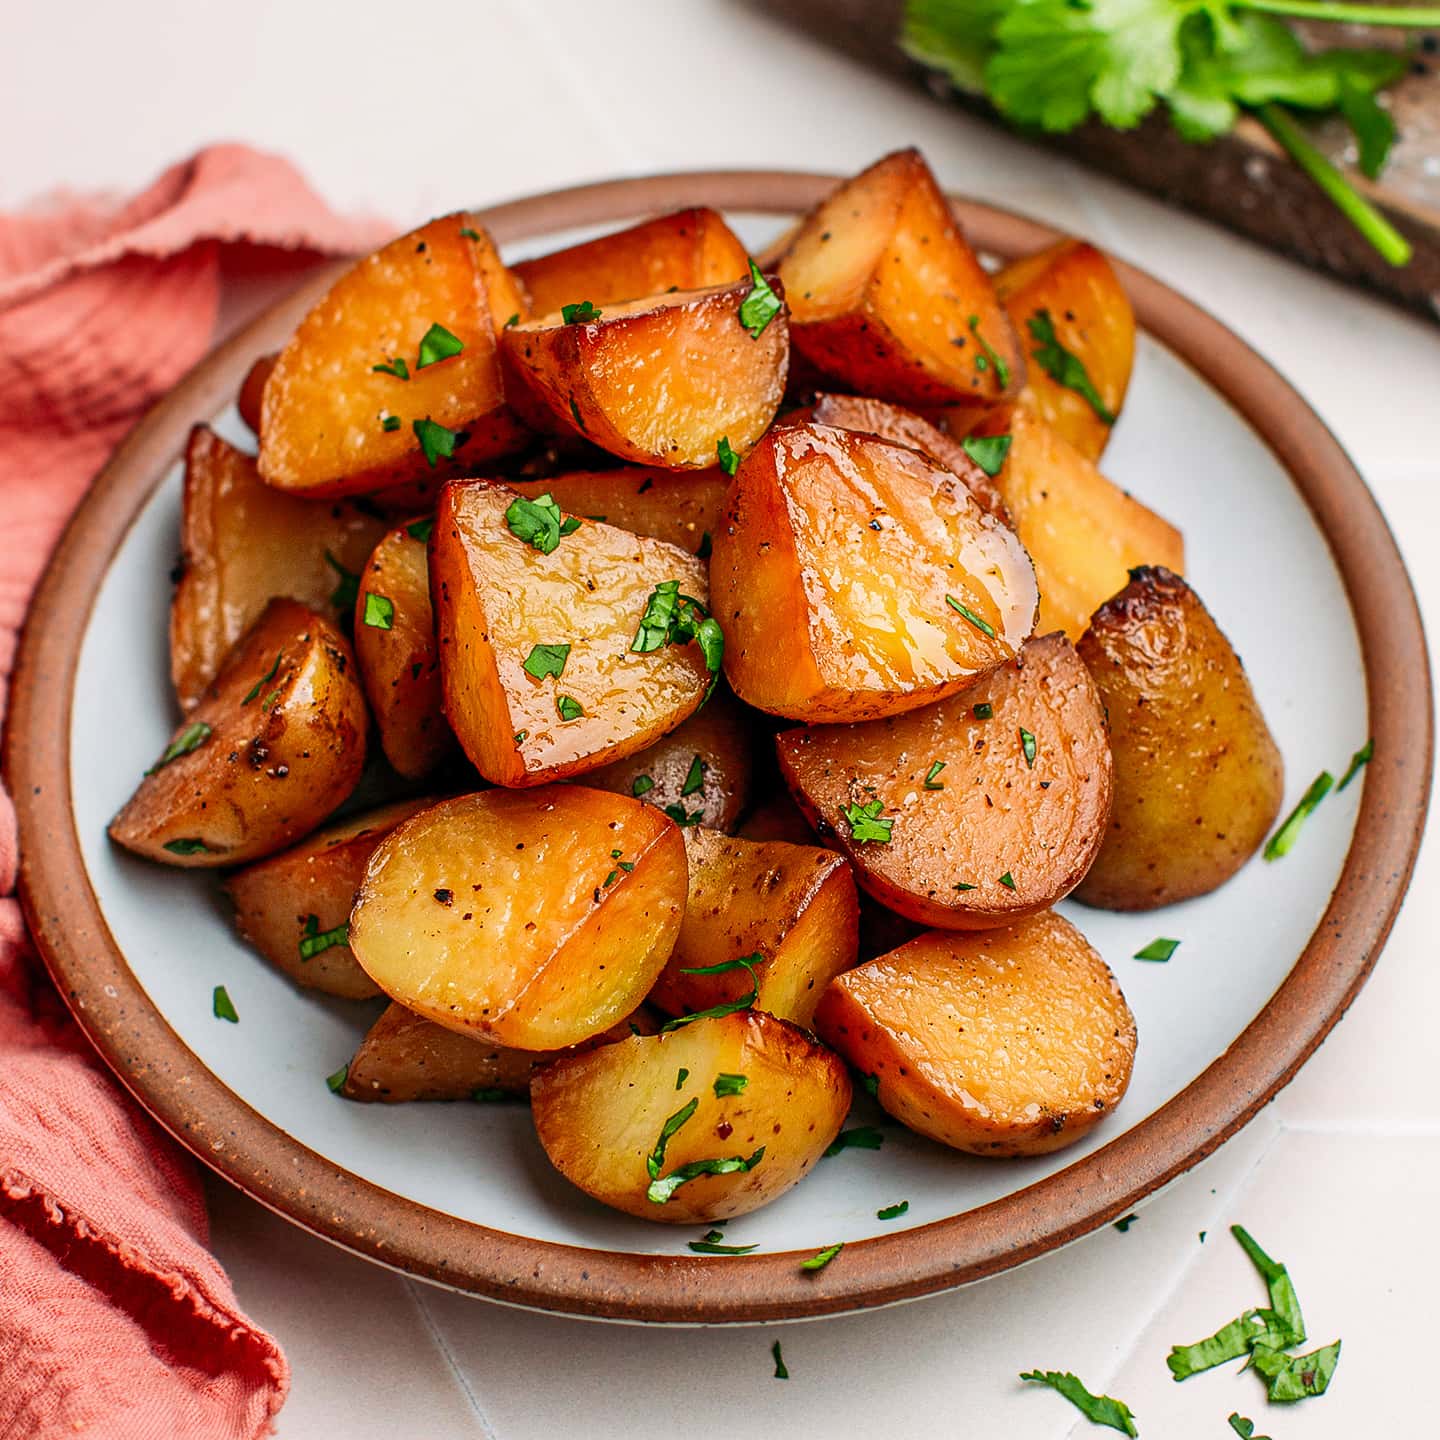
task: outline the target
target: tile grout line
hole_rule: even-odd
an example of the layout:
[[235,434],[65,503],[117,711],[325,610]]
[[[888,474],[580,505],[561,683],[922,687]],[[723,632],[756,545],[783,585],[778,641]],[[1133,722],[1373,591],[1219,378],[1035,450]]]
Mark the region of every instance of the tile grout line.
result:
[[418,1282],[406,1275],[403,1282],[433,1342],[449,1368],[456,1383],[467,1400],[484,1436],[484,1440],[499,1440],[498,1435],[473,1388],[459,1366],[449,1344],[428,1307]]

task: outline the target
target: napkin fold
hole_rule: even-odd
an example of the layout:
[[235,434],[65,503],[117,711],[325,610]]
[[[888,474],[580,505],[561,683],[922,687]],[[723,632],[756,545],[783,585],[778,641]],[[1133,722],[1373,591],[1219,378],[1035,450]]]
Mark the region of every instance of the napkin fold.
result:
[[[226,1275],[208,1250],[208,1228],[196,1167],[115,1084],[62,1006],[37,962],[14,895],[17,857],[14,807],[0,797],[0,1440],[44,1440],[82,1435],[91,1440],[243,1440],[267,1433],[288,1389],[289,1367],[276,1342],[241,1312]],[[0,494],[7,535],[0,563],[0,715],[4,708],[19,629],[33,588],[66,520],[111,450],[144,411],[201,357],[212,339],[227,269],[293,271],[299,258],[356,252],[384,238],[382,222],[335,217],[287,161],[237,145],[218,145],[170,168],[140,195],[121,200],[58,195],[21,213],[0,213]]]

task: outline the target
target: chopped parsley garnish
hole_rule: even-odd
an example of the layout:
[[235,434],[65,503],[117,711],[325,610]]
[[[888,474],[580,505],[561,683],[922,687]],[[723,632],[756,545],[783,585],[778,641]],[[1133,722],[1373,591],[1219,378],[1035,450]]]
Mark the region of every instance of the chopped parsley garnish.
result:
[[666,1119],[652,1151],[646,1161],[647,1172],[652,1181],[659,1176],[664,1163],[665,1152],[670,1138],[685,1124],[691,1119],[699,1105],[699,1100],[696,1096]]
[[1006,434],[986,437],[967,437],[961,440],[961,448],[989,477],[995,477],[1002,468],[1012,444],[1012,436]]
[[1005,886],[1013,891],[1017,889],[1012,873],[1008,871],[999,878],[999,883]]
[[946,768],[946,761],[934,761],[930,767],[922,783],[925,790],[940,790],[944,788],[944,782],[937,780],[938,775]]
[[412,429],[420,443],[425,459],[430,467],[434,468],[439,457],[449,458],[453,455],[460,432],[449,428],[428,418],[414,420]]
[[947,604],[964,618],[983,633],[992,638],[996,638],[996,631],[990,624],[948,593],[945,598]]
[[164,843],[162,849],[179,856],[187,856],[209,852],[207,845],[201,840],[197,838],[179,838]]
[[892,830],[896,817],[881,818],[881,812],[884,808],[883,801],[878,799],[863,805],[852,804],[842,807],[842,815],[850,827],[851,837],[856,843],[872,842],[889,843],[892,838]]
[[212,999],[212,1011],[215,1018],[220,1019],[233,1023],[238,1023],[238,1014],[225,986],[218,985],[214,987]]
[[507,318],[502,327],[504,331],[519,325],[521,321],[521,317],[519,312],[515,312]]
[[[253,685],[240,702],[242,707],[247,706],[257,698],[262,690],[277,674],[283,655],[283,649],[277,655],[269,670]],[[326,555],[331,564],[344,576],[349,574],[326,551]],[[355,602],[353,593],[350,598],[351,606]],[[338,603],[332,594],[332,604]],[[359,578],[351,576],[351,579]]]
[[1080,359],[1061,344],[1057,337],[1049,310],[1042,308],[1027,320],[1026,325],[1031,337],[1038,343],[1031,353],[1044,372],[1062,386],[1073,391],[1085,399],[1098,418],[1106,425],[1114,425],[1117,417],[1105,405]]
[[655,783],[652,777],[647,774],[643,774],[635,777],[632,783],[632,796],[636,798],[642,797],[652,789]]
[[514,733],[512,737],[515,745],[519,746],[525,741],[528,736],[528,730],[521,730]]
[[1156,938],[1134,954],[1133,959],[1148,961],[1165,962],[1171,958],[1181,943],[1178,939],[1168,938]]
[[862,1088],[873,1098],[878,1098],[879,1086],[878,1074],[864,1074],[861,1078]]
[[882,1147],[884,1139],[882,1132],[874,1126],[861,1126],[840,1132],[823,1153],[822,1158],[828,1158],[851,1148],[878,1150]]
[[361,620],[366,626],[384,630],[392,630],[395,611],[394,603],[387,597],[371,592],[366,592]]
[[1248,1418],[1240,1416],[1238,1412],[1232,1412],[1228,1419],[1228,1423],[1233,1431],[1244,1440],[1271,1440],[1271,1437],[1256,1435],[1255,1430],[1255,1422]]
[[1036,740],[1034,735],[1021,726],[1019,732],[1023,753],[1028,767],[1033,768],[1037,750]]
[[650,595],[630,647],[632,652],[649,653],[659,650],[666,644],[686,644],[693,640],[700,648],[712,680],[706,699],[717,684],[724,653],[724,635],[717,621],[710,617],[701,602],[680,592],[678,579],[658,582]]
[[317,915],[309,914],[305,920],[298,946],[300,956],[302,960],[307,960],[329,948],[348,944],[348,920],[329,930],[321,932]]
[[713,1083],[713,1092],[716,1098],[739,1095],[743,1093],[748,1083],[748,1077],[744,1075],[725,1073],[719,1073]]
[[570,696],[562,695],[557,698],[556,707],[562,722],[570,722],[582,717],[584,713],[582,706]]
[[704,817],[704,808],[688,813],[683,806],[677,803],[664,805],[662,812],[683,828],[699,825]]
[[993,718],[993,704],[986,702],[975,704],[972,708],[972,713],[975,718],[981,720],[987,720]]
[[1008,364],[985,339],[979,328],[979,318],[976,314],[968,317],[968,326],[983,354],[976,357],[975,368],[983,373],[989,365],[993,365],[998,382],[1002,389],[1009,385],[1011,372]]
[[343,1088],[348,1078],[348,1061],[326,1078],[326,1084],[331,1093],[339,1093]]
[[1021,1372],[1020,1380],[1047,1385],[1063,1396],[1093,1423],[1111,1428],[1132,1437],[1138,1436],[1133,1415],[1124,1403],[1111,1397],[1093,1395],[1074,1374],[1042,1371]]
[[605,879],[602,883],[602,888],[608,888],[618,877],[619,872],[618,869],[612,869],[607,875]]
[[668,1020],[661,1028],[662,1033],[669,1032],[701,1019],[718,1018],[752,1008],[758,998],[759,981],[755,966],[763,961],[763,955],[758,953],[703,967],[681,968],[681,975],[713,975],[744,968],[750,974],[751,986],[749,994],[734,1001],[720,1003],[712,1007]]
[[460,354],[464,350],[463,342],[445,327],[437,323],[433,323],[420,342],[416,365],[416,371]]
[[952,888],[959,893],[976,889],[977,885],[965,882],[956,882]]
[[404,359],[396,356],[390,363],[376,364],[371,367],[373,372],[388,374],[402,380],[410,379],[408,367]]
[[903,1215],[908,1212],[909,1206],[908,1200],[903,1200],[895,1204],[882,1208],[876,1212],[876,1218],[882,1220],[889,1220]]
[[757,339],[781,310],[783,304],[751,258],[748,263],[752,288],[739,306],[738,317],[741,324],[750,332],[752,339]]
[[817,1271],[826,1267],[841,1251],[844,1247],[843,1242],[837,1242],[824,1248],[811,1257],[800,1262],[800,1269],[808,1271]]
[[1345,790],[1362,768],[1370,762],[1373,757],[1374,745],[1372,738],[1360,749],[1353,754],[1349,764],[1342,778],[1336,787],[1337,794]]
[[788,1380],[790,1376],[782,1356],[781,1342],[777,1339],[772,1346],[772,1354],[774,1361],[774,1378]]
[[177,759],[197,749],[209,739],[212,733],[212,727],[204,722],[198,721],[190,724],[167,746],[155,763],[143,773],[147,776],[152,775]]
[[717,456],[719,466],[727,476],[734,476],[740,462],[740,456],[732,448],[727,437],[721,437],[717,444]]
[[747,1255],[759,1247],[755,1244],[743,1245],[727,1245],[723,1243],[723,1231],[711,1229],[701,1240],[687,1242],[688,1248],[695,1253],[723,1255]]
[[382,423],[382,430],[386,432],[393,432],[398,431],[401,427],[402,422],[400,416],[391,414],[383,418]]
[[704,1159],[695,1161],[678,1168],[665,1177],[653,1179],[647,1188],[647,1199],[656,1204],[666,1204],[678,1188],[689,1181],[704,1175],[720,1175],[751,1170],[764,1159],[765,1147],[761,1146],[747,1158],[737,1157]]
[[459,233],[462,237],[470,239],[477,242],[480,240],[480,235],[473,229],[469,227],[461,227]]
[[1311,784],[1292,811],[1266,843],[1262,857],[1268,862],[1283,857],[1291,850],[1306,819],[1318,806],[1334,785],[1333,776],[1327,771],[1322,771]]
[[589,300],[561,306],[562,322],[567,324],[592,322],[600,318],[602,311],[594,306]]
[[689,1076],[690,1072],[688,1068],[684,1067],[680,1067],[677,1072],[675,1088],[677,1092],[682,1088]]
[[575,517],[563,518],[560,509],[550,494],[545,492],[534,500],[519,496],[507,507],[505,518],[508,528],[518,539],[545,554],[551,554],[558,546],[561,538],[574,532],[582,523]]
[[415,522],[405,527],[408,535],[412,538],[422,543],[427,543],[433,531],[435,521],[432,516]]
[[1300,1356],[1289,1356],[1265,1345],[1257,1344],[1251,1350],[1251,1367],[1267,1381],[1267,1397],[1273,1403],[1290,1403],[1323,1394],[1328,1387],[1340,1357],[1341,1341]]
[[686,797],[703,789],[706,763],[699,754],[695,754],[692,760],[683,783],[681,793],[682,797]]
[[1130,1213],[1113,1223],[1113,1228],[1121,1233],[1127,1233],[1132,1224],[1136,1222],[1139,1217],[1133,1213]]
[[563,674],[571,647],[569,643],[552,643],[533,646],[522,667],[529,674],[538,680],[551,676],[559,677]]

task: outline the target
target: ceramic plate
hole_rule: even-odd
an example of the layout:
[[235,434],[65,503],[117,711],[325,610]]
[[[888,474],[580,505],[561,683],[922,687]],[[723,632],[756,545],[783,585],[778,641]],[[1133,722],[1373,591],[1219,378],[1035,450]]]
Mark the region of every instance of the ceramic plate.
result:
[[[329,1093],[324,1078],[347,1059],[378,1008],[299,992],[235,939],[210,876],[149,866],[110,846],[104,828],[174,724],[166,645],[170,568],[178,546],[181,447],[190,424],[204,419],[245,443],[231,400],[251,358],[280,344],[318,289],[314,282],[207,359],[131,435],[82,507],[44,579],[23,643],[4,758],[21,819],[24,900],[45,959],[82,1026],[138,1099],[195,1154],[256,1198],[314,1232],[380,1262],[476,1294],[570,1314],[652,1321],[737,1322],[833,1313],[911,1298],[1003,1270],[1112,1220],[1215,1148],[1289,1079],[1350,1002],[1376,956],[1406,886],[1420,831],[1429,767],[1431,713],[1422,628],[1398,552],[1367,489],[1322,423],[1267,364],[1201,310],[1142,273],[1121,268],[1143,327],[1132,390],[1105,463],[1108,474],[1185,531],[1192,581],[1242,655],[1285,757],[1287,808],[1320,769],[1338,770],[1372,733],[1376,757],[1360,781],[1326,802],[1283,863],[1253,862],[1215,894],[1152,914],[1121,915],[1064,906],[1114,968],[1136,1013],[1140,1042],[1132,1088],[1118,1112],[1084,1141],[1051,1157],[998,1161],[959,1156],[889,1125],[882,1151],[844,1151],[774,1205],[727,1226],[727,1242],[760,1247],[744,1260],[694,1256],[684,1248],[692,1233],[611,1213],[564,1183],[544,1158],[523,1105],[351,1105]],[[828,178],[780,172],[680,175],[586,187],[495,208],[486,219],[511,259],[653,211],[700,203],[718,206],[757,249],[830,186]],[[1011,214],[956,202],[976,247],[1002,258],[1048,243],[1053,232]],[[1157,934],[1184,942],[1167,965],[1129,958]],[[801,1273],[797,1260],[838,1239],[848,1248],[823,1272]],[[211,1017],[212,987],[224,983],[240,1015],[238,1026]],[[879,1222],[876,1209],[908,1199],[904,1220]],[[880,1120],[863,1096],[851,1123]]]

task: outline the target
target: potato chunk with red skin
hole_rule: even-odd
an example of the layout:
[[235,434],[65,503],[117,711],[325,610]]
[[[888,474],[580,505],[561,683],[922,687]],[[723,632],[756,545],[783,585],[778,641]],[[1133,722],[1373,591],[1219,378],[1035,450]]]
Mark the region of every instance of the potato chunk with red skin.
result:
[[405,800],[347,819],[313,834],[294,847],[230,873],[221,883],[235,908],[236,927],[243,938],[298,985],[343,998],[369,998],[382,993],[360,967],[346,943],[330,944],[308,955],[301,950],[307,939],[326,935],[346,925],[370,855],[388,832],[434,801],[426,799]]
[[[748,841],[698,827],[684,832],[689,871],[689,896],[679,939],[649,999],[657,1008],[675,1016],[741,1000],[756,988],[755,1008],[808,1027],[819,997],[832,977],[857,962],[858,906],[853,876],[844,857],[814,845]],[[755,956],[754,975],[741,968],[708,975],[684,973],[741,958]]]
[[[1006,265],[995,276],[995,288],[1012,319],[1029,359],[1026,386],[1018,398],[1093,463],[1102,455],[1123,404],[1134,362],[1135,318],[1128,297],[1106,256],[1093,246],[1071,238]],[[1082,364],[1100,408],[1081,391],[1062,383],[1043,362],[1052,340]]]
[[[539,1139],[552,1163],[571,1183],[611,1207],[642,1218],[675,1224],[717,1221],[753,1211],[792,1188],[815,1165],[838,1133],[853,1096],[844,1063],[796,1026],[759,1011],[742,1011],[720,1018],[696,1020],[670,1033],[629,1039],[557,1061],[535,1077],[531,1087],[532,1110]],[[708,1160],[740,1162],[729,1174],[701,1174],[668,1187],[665,1182],[689,1166]],[[647,1162],[656,1154],[662,1129],[693,1101],[695,1106],[667,1139],[653,1176]],[[744,1086],[722,1083],[721,1076],[744,1077]]]
[[391,832],[372,855],[350,922],[350,946],[368,975],[394,1000],[435,1023],[512,1048],[534,1050],[562,1049],[601,1033],[637,1008],[662,968],[679,928],[687,890],[683,842],[673,821],[635,800],[577,786],[557,786],[530,792],[491,790],[442,802]]
[[[1101,847],[1111,806],[1113,769],[1103,706],[1088,671],[1064,636],[1052,635],[1028,642],[1017,657],[955,696],[901,716],[841,727],[800,727],[776,737],[781,773],[810,820],[848,855],[864,888],[889,908],[919,923],[958,930],[1000,927],[1053,904],[1080,884]],[[889,838],[857,839],[874,828],[861,812],[878,801]]]
[[714,540],[710,574],[714,613],[726,634],[725,672],[739,698],[770,713],[811,722],[842,722],[894,714],[935,701],[1012,657],[1034,626],[1037,596],[1033,568],[1014,534],[983,512],[956,477],[911,449],[859,433],[814,424],[776,427],[741,464],[727,499],[725,520]]
[[383,750],[394,771],[408,778],[419,778],[431,772],[457,752],[458,745],[444,715],[439,655],[431,600],[427,545],[418,535],[426,533],[425,522],[413,522],[387,533],[366,562],[358,589],[353,630],[356,655]]
[[603,307],[598,318],[567,322],[557,313],[503,331],[501,349],[507,397],[533,427],[583,438],[625,461],[675,470],[703,469],[714,465],[722,438],[740,455],[753,446],[773,420],[784,394],[789,348],[784,307],[754,336],[741,320],[740,311],[752,288],[749,282],[667,295]]
[[1111,972],[1076,927],[1050,910],[1005,929],[969,935],[932,931],[835,979],[822,997],[815,1020],[818,1033],[862,1073],[876,1077],[879,1104],[907,1127],[955,1149],[982,1156],[1024,1156],[1048,1153],[1077,1141],[1114,1109],[1128,1088],[1137,1041],[1133,1016]]
[[181,532],[181,574],[172,600],[170,616],[171,676],[181,708],[193,709],[216,674],[224,656],[274,597],[286,597],[328,614],[340,569],[357,572],[383,531],[383,523],[344,501],[310,501],[282,494],[261,482],[254,460],[204,425],[193,428],[186,449]]
[[[456,214],[441,218],[388,244],[342,275],[297,327],[265,384],[261,417],[259,467],[265,482],[280,489],[316,495],[375,492],[440,473],[455,474],[523,446],[528,434],[506,406],[497,352],[495,310],[520,301],[489,237],[472,215]],[[440,325],[462,344],[461,351],[421,367],[420,344],[433,325]],[[432,454],[428,457],[417,425],[442,427],[445,435],[432,431]],[[434,441],[453,444],[452,456],[437,452]]]
[[294,600],[274,599],[227,656],[211,686],[172,738],[174,758],[158,761],[108,827],[112,840],[145,858],[183,867],[214,867],[255,859],[285,847],[316,827],[347,798],[359,780],[364,764],[368,716],[350,647],[334,624]]
[[[547,555],[513,533],[505,519],[515,492],[486,482],[454,483],[443,493],[431,539],[431,591],[436,610],[446,714],[465,752],[486,780],[508,786],[535,785],[584,773],[645,748],[686,719],[703,701],[711,679],[698,644],[667,644],[647,653],[630,648],[657,584],[678,579],[680,592],[705,603],[705,566],[672,545],[585,521]],[[570,645],[561,674],[536,676],[523,668],[537,646]]]
[[836,189],[807,218],[781,261],[779,272],[789,299],[793,345],[810,365],[856,392],[901,404],[987,406],[1019,392],[1025,377],[1025,361],[1009,318],[979,260],[969,248],[945,198],[923,158],[913,149],[893,153]]
[[747,250],[714,209],[692,208],[656,217],[624,230],[517,263],[512,270],[526,288],[534,315],[559,311],[565,304],[589,302],[597,307],[657,295],[676,289],[686,291],[739,281],[748,274]]

